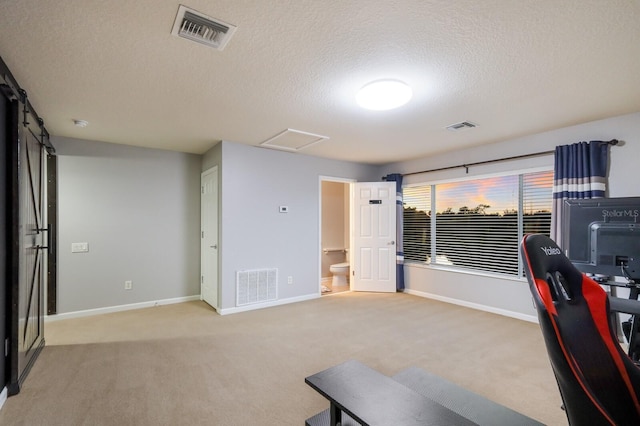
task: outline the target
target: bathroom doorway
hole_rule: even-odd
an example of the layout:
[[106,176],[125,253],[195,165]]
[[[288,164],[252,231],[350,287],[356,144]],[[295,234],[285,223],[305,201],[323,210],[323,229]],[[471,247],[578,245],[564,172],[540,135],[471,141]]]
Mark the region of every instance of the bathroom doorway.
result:
[[349,263],[350,259],[351,225],[351,183],[355,180],[327,177],[320,177],[320,291],[323,296],[335,294],[350,290],[349,280],[350,272]]

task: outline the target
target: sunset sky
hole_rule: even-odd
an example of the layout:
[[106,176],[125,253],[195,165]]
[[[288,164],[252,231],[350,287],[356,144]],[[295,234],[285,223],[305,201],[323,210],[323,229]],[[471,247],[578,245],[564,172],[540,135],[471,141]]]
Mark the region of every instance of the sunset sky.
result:
[[[436,212],[441,212],[451,208],[453,212],[458,212],[460,208],[465,206],[472,209],[482,204],[491,206],[484,211],[488,214],[502,213],[506,210],[518,210],[518,175],[509,176],[493,177],[460,182],[436,184]],[[550,196],[551,191],[550,186],[553,177],[550,171],[528,175],[524,185],[526,189],[525,206],[525,213],[531,213],[541,210],[551,211]],[[409,187],[404,190],[404,201],[405,207],[413,207],[421,211],[430,211],[428,189],[425,194],[424,187]]]

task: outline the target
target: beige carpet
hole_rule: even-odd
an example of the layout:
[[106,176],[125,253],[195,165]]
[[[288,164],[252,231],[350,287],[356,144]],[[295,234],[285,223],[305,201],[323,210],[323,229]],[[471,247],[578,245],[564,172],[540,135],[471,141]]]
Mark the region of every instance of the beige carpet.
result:
[[305,419],[328,407],[327,401],[304,383],[304,377],[349,359],[356,359],[390,376],[409,366],[418,366],[549,425],[567,425],[566,418],[560,408],[560,399],[537,325],[513,319],[404,294],[343,293],[310,301],[220,317],[201,301],[47,323],[45,330],[46,346],[26,381],[20,394],[9,398],[0,412],[0,425],[303,425]]

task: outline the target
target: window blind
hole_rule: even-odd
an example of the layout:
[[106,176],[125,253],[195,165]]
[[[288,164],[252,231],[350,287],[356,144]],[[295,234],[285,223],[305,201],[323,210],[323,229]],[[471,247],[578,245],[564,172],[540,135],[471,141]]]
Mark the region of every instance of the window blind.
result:
[[553,182],[553,171],[477,179],[433,185],[420,185],[403,188],[404,206],[404,245],[405,261],[428,263],[503,274],[520,275],[519,256],[519,243],[524,233],[541,233],[549,235],[551,220],[551,190]]

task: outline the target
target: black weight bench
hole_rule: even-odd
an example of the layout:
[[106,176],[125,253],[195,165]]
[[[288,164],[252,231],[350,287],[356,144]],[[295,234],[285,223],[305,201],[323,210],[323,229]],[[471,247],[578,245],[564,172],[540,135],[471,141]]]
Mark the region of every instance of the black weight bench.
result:
[[390,425],[467,425],[507,426],[543,425],[537,421],[458,386],[442,378],[415,367],[408,368],[390,378],[356,361],[351,360],[306,378],[305,382],[324,396],[330,401],[330,408],[306,420],[306,426],[327,426]]

